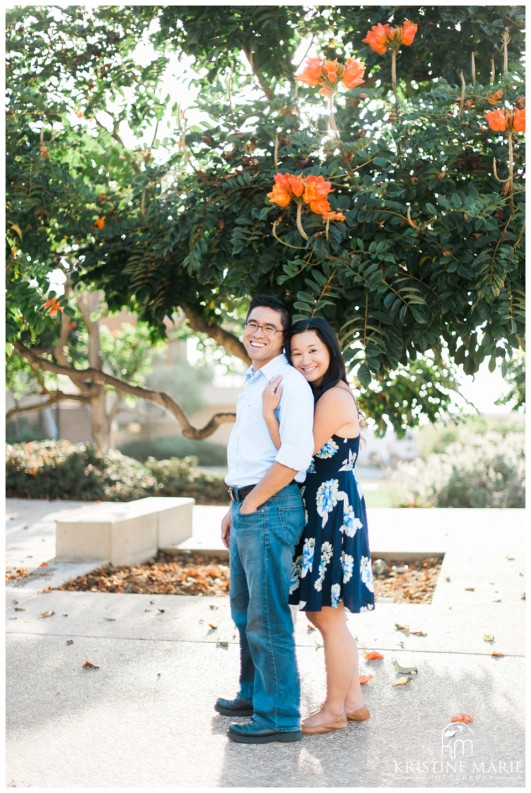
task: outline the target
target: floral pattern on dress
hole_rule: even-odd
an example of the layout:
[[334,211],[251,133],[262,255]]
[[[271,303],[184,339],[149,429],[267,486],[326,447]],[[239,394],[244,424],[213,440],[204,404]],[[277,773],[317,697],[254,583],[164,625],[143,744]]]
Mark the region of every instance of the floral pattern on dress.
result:
[[332,607],[336,607],[339,605],[340,601],[341,588],[339,584],[334,584],[331,588],[331,603]]
[[337,479],[332,479],[323,482],[318,489],[316,499],[318,513],[323,519],[322,524],[323,528],[326,524],[328,519],[328,513],[332,512],[337,504],[338,498],[343,496],[339,492],[339,483]]
[[357,458],[357,453],[350,449],[348,457],[343,462],[342,467],[338,470],[343,471],[349,471],[354,470],[355,465]]
[[340,529],[347,537],[353,537],[358,529],[363,528],[363,524],[356,516],[354,513],[353,507],[347,503],[344,507],[343,516],[343,523]]
[[341,561],[343,573],[343,583],[348,583],[352,577],[354,565],[354,559],[352,555],[345,553],[343,550],[341,557]]
[[313,567],[314,552],[315,546],[315,538],[307,538],[304,542],[302,556],[302,568],[300,574],[301,578],[305,577],[307,573],[312,571]]
[[374,592],[374,585],[371,564],[369,557],[363,556],[361,559],[360,567],[361,573],[361,579],[364,584],[370,592]]
[[307,521],[299,542],[296,547],[289,601],[301,610],[319,611],[325,606],[338,607],[341,603],[351,612],[370,611],[374,609],[374,587],[371,565],[365,502],[356,474],[355,467],[359,452],[360,438],[346,439],[333,435],[313,458],[312,473],[306,477],[303,496],[307,517]]
[[321,547],[321,558],[318,577],[314,583],[314,587],[317,591],[321,591],[324,578],[326,573],[327,567],[332,557],[333,551],[332,545],[328,542],[324,542]]
[[315,454],[315,457],[321,459],[329,459],[338,452],[339,448],[338,444],[332,439],[329,439],[321,448],[318,453]]

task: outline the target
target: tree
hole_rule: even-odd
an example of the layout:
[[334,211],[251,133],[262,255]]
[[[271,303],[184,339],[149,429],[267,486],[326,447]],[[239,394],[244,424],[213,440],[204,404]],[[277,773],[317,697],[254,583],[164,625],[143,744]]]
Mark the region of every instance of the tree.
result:
[[[410,44],[402,38],[405,7],[139,6],[111,9],[16,9],[8,15],[8,224],[11,246],[9,286],[14,297],[9,332],[19,345],[22,327],[41,333],[46,317],[34,310],[35,290],[46,298],[46,273],[54,261],[67,259],[72,281],[103,290],[109,309],[131,308],[161,337],[165,318],[180,308],[193,331],[207,333],[243,358],[236,330],[249,292],[283,292],[299,317],[319,312],[329,319],[339,333],[346,359],[364,390],[360,401],[382,431],[390,424],[400,433],[424,415],[434,420],[451,407],[457,366],[472,375],[487,356],[505,372],[514,350],[524,346],[523,233],[524,224],[523,155],[518,128],[522,105],[524,7],[407,7],[407,16],[418,28]],[[305,54],[342,66],[351,58],[365,65],[362,85],[341,86],[328,97],[294,79],[304,68]],[[326,197],[335,218],[328,219],[296,197],[283,207],[269,199],[278,174],[321,179],[333,189]],[[191,58],[200,119],[190,121],[160,80],[174,57],[179,68]],[[379,22],[398,32],[382,56],[362,39]],[[155,52],[145,67],[134,53],[139,41],[150,42]],[[506,123],[491,127],[486,114],[498,109]],[[173,129],[162,133],[165,108],[170,107]],[[124,142],[127,126],[142,143],[135,147]]]
[[[92,440],[101,448],[107,450],[111,445],[111,424],[124,406],[125,388],[115,389],[112,398],[107,395],[104,384],[124,381],[134,394],[134,389],[142,385],[149,368],[154,349],[146,327],[135,328],[126,323],[114,334],[100,321],[105,310],[100,293],[72,289],[68,283],[60,302],[56,297],[49,298],[48,312],[61,317],[61,326],[58,339],[50,332],[39,335],[40,347],[29,349],[20,341],[15,341],[15,348],[20,350],[22,358],[12,355],[8,358],[7,383],[17,398],[32,393],[42,394],[43,401],[22,406],[17,405],[6,412],[7,421],[19,415],[46,408],[67,400],[79,402],[90,406]],[[67,303],[70,297],[69,306],[76,306],[75,320],[61,309],[61,302]],[[103,383],[86,377],[87,366],[100,373]]]

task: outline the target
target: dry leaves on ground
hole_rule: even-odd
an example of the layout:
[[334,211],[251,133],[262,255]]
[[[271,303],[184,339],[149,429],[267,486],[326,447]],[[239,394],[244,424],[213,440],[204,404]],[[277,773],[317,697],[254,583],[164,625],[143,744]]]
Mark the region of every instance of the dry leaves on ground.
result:
[[63,590],[148,594],[224,595],[228,595],[229,586],[229,567],[226,559],[193,553],[179,552],[178,555],[159,553],[156,558],[144,564],[120,567],[104,565],[74,580],[70,580],[57,589]]
[[[159,553],[155,558],[143,564],[120,567],[104,565],[74,580],[68,581],[57,589],[75,591],[96,591],[126,593],[203,595],[226,596],[229,590],[229,567],[227,557],[192,551],[180,551],[174,554]],[[398,603],[410,603],[431,602],[442,561],[435,556],[410,562],[402,574],[392,570],[393,560],[389,560],[387,573],[383,576],[375,576],[375,597],[389,597]]]

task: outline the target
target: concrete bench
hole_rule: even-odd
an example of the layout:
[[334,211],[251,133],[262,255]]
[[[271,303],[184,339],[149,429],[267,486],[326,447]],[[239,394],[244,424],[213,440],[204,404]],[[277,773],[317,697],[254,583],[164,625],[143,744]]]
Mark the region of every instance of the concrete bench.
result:
[[104,502],[73,510],[68,516],[56,522],[56,560],[61,561],[96,561],[109,562],[116,566],[142,563],[154,556],[159,548],[174,547],[192,535],[192,513],[195,500],[191,498],[167,497],[147,497],[136,501],[126,502]]

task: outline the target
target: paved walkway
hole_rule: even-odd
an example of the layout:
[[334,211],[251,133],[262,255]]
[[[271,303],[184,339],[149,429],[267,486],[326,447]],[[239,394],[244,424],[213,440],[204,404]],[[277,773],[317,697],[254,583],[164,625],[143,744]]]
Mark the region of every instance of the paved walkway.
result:
[[[371,510],[369,516],[373,558],[399,552],[444,553],[444,561],[432,605],[377,604],[375,612],[351,616],[348,621],[360,647],[362,673],[375,675],[364,691],[373,718],[334,735],[305,737],[300,743],[251,746],[231,743],[225,736],[230,720],[212,711],[217,695],[231,696],[237,689],[238,646],[227,598],[42,591],[95,566],[55,564],[54,526],[58,515],[80,503],[8,500],[6,566],[30,569],[31,575],[6,586],[7,668],[7,786],[38,787],[218,788],[223,787],[524,787],[524,510]],[[323,650],[301,613],[295,621],[304,714],[318,705],[324,694]],[[219,522],[224,508],[195,507],[193,539],[184,545],[209,550],[219,548]],[[465,729],[469,743],[450,749],[444,734],[453,714],[470,713],[475,721]],[[408,685],[395,686],[395,662],[419,670]],[[375,649],[385,656],[380,662],[364,662],[363,653]],[[83,668],[87,660],[99,668]]]

